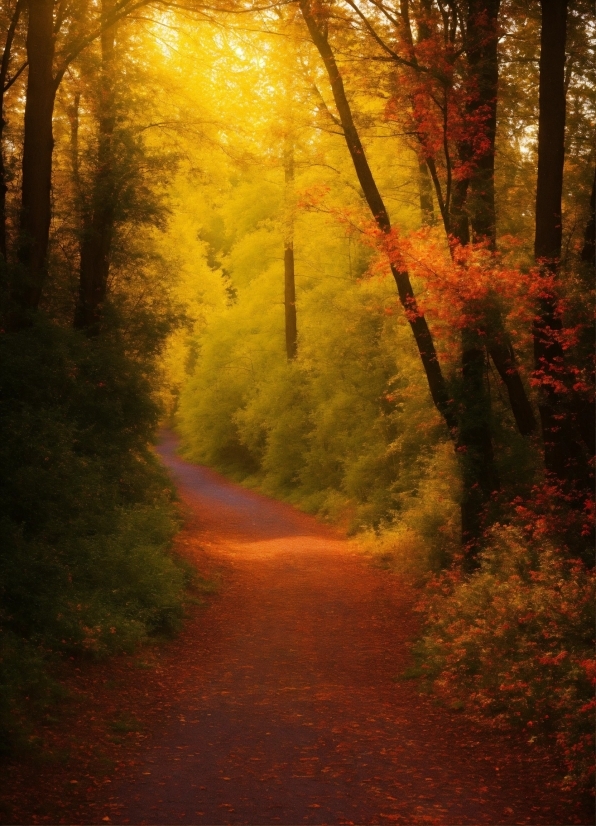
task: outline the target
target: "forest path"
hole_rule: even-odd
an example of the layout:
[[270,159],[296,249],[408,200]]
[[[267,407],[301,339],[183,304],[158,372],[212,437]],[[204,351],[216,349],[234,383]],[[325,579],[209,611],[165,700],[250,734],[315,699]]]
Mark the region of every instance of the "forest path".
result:
[[221,824],[386,823],[577,823],[577,818],[552,786],[552,768],[543,757],[512,739],[488,733],[419,696],[413,683],[393,680],[409,661],[409,646],[416,627],[410,590],[391,574],[371,567],[349,544],[314,519],[286,505],[233,485],[212,471],[186,463],[175,455],[175,438],[166,435],[158,451],[174,477],[191,515],[183,540],[187,554],[207,554],[211,567],[222,571],[222,590],[185,632],[156,678],[147,673],[148,684],[155,679],[170,700],[168,712],[138,760],[110,789],[111,823],[158,824],[191,823]]

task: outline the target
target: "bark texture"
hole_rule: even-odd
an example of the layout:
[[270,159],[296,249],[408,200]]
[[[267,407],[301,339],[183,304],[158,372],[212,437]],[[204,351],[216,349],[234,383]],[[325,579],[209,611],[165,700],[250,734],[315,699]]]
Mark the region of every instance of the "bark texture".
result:
[[[328,41],[325,18],[315,14],[308,0],[300,0],[300,8],[312,40],[319,52],[326,68],[346,143],[362,190],[377,226],[385,236],[390,236],[392,229],[387,211],[369,166],[354,120],[334,54]],[[438,360],[433,339],[424,315],[419,310],[408,272],[402,267],[391,262],[391,270],[395,280],[399,297],[408,318],[427,379],[433,402],[443,417],[450,432],[455,433],[458,424],[452,400]]]
[[24,5],[24,0],[17,0],[15,8],[7,31],[4,48],[0,65],[0,255],[6,260],[7,254],[6,217],[6,197],[7,193],[6,170],[4,162],[4,154],[3,137],[4,129],[7,124],[4,115],[4,96],[9,84],[9,70],[14,38],[21,16]]
[[418,172],[418,177],[419,199],[421,215],[421,221],[423,226],[433,226],[435,223],[435,218],[432,191],[432,182],[430,178],[427,162],[423,161],[419,161]]
[[21,265],[18,280],[13,283],[13,298],[21,309],[26,311],[36,309],[40,300],[46,272],[46,263],[51,215],[51,181],[53,145],[52,118],[56,90],[53,75],[55,40],[53,28],[53,0],[27,0],[28,14],[27,55],[29,66],[24,120],[25,124],[22,169],[22,196],[20,222],[20,238],[18,258]]
[[[110,260],[114,230],[116,191],[114,183],[113,139],[115,123],[114,68],[115,25],[103,30],[101,37],[101,48],[102,62],[100,82],[99,121],[99,139],[97,165],[90,208],[83,211],[83,225],[80,249],[80,267],[78,300],[75,311],[74,323],[76,328],[97,333],[101,315],[101,308],[106,296],[110,266]],[[104,15],[110,12],[104,3]]]
[[470,73],[470,84],[467,107],[471,125],[481,133],[483,151],[475,151],[473,173],[470,180],[469,203],[468,207],[474,241],[488,240],[492,249],[496,247],[496,223],[494,183],[498,80],[498,17],[501,0],[468,0],[468,8],[466,32],[466,43],[467,61]]
[[544,282],[534,327],[534,350],[535,370],[542,383],[539,409],[543,435],[545,464],[547,469],[561,480],[567,480],[570,471],[569,460],[570,437],[568,417],[562,409],[561,395],[557,388],[563,379],[564,355],[559,336],[562,329],[556,286],[562,240],[562,197],[566,108],[565,81],[565,59],[567,16],[567,0],[541,0],[542,16],[539,94],[538,163],[536,205],[535,258],[541,266]]
[[284,243],[284,296],[286,353],[289,362],[297,356],[297,324],[294,253],[294,227],[293,204],[294,170],[294,148],[292,134],[286,136],[284,151],[284,170],[286,193],[286,207],[287,213]]

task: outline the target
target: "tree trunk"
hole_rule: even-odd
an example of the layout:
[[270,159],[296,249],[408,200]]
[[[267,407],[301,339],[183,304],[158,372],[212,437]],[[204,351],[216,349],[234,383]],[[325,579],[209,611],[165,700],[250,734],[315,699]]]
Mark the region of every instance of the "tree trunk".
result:
[[[98,128],[99,134],[97,166],[91,199],[90,210],[83,210],[83,222],[80,254],[79,291],[74,320],[74,326],[78,329],[84,329],[93,334],[98,334],[102,305],[106,297],[114,228],[116,195],[114,187],[113,148],[113,138],[115,118],[114,69],[115,25],[103,31],[101,35],[101,47],[102,63],[101,68]],[[106,15],[110,11],[103,2],[103,11]]]
[[[535,258],[556,271],[561,253],[562,233],[561,206],[562,196],[566,110],[565,85],[565,52],[566,42],[567,0],[541,0],[542,18],[539,89],[538,166],[536,205]],[[556,307],[551,314],[556,315]]]
[[17,0],[11,21],[8,28],[0,68],[0,254],[6,262],[7,254],[6,217],[6,197],[7,193],[6,172],[4,161],[3,133],[6,123],[4,116],[4,97],[8,80],[8,74],[14,37],[24,5],[24,0]]
[[458,447],[461,453],[463,482],[463,492],[461,509],[462,521],[462,541],[464,552],[464,568],[469,572],[475,568],[478,543],[486,523],[487,512],[492,495],[499,490],[500,485],[494,459],[491,431],[491,401],[487,386],[485,349],[479,344],[476,330],[464,329],[462,333],[462,390],[463,402],[460,417],[460,437]]
[[[299,5],[313,42],[320,54],[326,68],[345,139],[358,178],[364,195],[377,226],[385,236],[390,236],[392,231],[388,214],[370,168],[356,128],[341,76],[326,34],[324,21],[316,20],[308,0],[300,0]],[[392,261],[390,266],[396,284],[399,297],[411,327],[433,401],[445,421],[451,436],[455,438],[458,424],[453,402],[440,366],[431,332],[424,316],[418,307],[408,273],[402,265],[398,265]]]
[[[488,137],[486,151],[478,160],[477,174],[452,179],[448,136],[445,131],[444,143],[447,178],[446,188],[443,194],[436,170],[434,158],[428,158],[427,164],[431,174],[446,234],[463,246],[470,242],[470,216],[475,239],[488,237],[493,247],[495,242],[494,164],[496,127],[496,109],[498,78],[497,21],[499,2],[492,0],[488,6],[478,0],[468,8],[468,18],[470,76],[471,86],[468,112],[472,117],[479,109],[484,112],[483,137]],[[513,414],[520,433],[527,435],[536,429],[536,419],[520,375],[511,343],[504,326],[499,307],[496,303],[490,308],[490,323],[485,331],[490,355],[507,390]],[[431,17],[431,4],[425,0],[422,4],[423,14],[417,19],[418,43],[431,36],[429,21]],[[400,5],[407,45],[413,50],[413,37],[407,3],[403,0]],[[473,143],[461,140],[458,145],[459,160],[463,164],[472,164],[474,159]],[[424,133],[423,125],[419,123],[420,134]],[[469,195],[473,204],[468,204]]]
[[287,134],[285,139],[284,152],[284,168],[286,195],[286,220],[284,244],[284,295],[285,317],[285,332],[286,350],[288,361],[293,360],[297,354],[297,323],[295,283],[294,248],[294,217],[293,213],[294,205],[293,191],[294,185],[294,149],[293,138],[292,134]]
[[490,338],[488,344],[488,352],[507,390],[511,409],[519,432],[525,436],[530,434],[536,430],[537,424],[533,409],[518,369],[515,354],[508,334],[505,329],[499,312],[495,322],[489,329]]
[[[471,0],[468,6],[466,51],[469,74],[467,112],[473,122],[482,112],[482,122],[476,126],[482,133],[484,152],[475,151],[473,140],[461,142],[459,147],[460,161],[469,164],[470,175],[456,181],[450,201],[450,235],[462,247],[473,241],[488,240],[491,248],[495,248],[494,149],[496,129],[497,57],[496,21],[500,0]],[[486,340],[476,328],[488,326],[481,320],[462,330],[460,444],[463,479],[462,508],[462,542],[464,549],[464,567],[469,571],[475,567],[479,539],[482,534],[491,497],[500,487],[492,443],[491,400],[486,371]],[[488,308],[481,308],[484,316]]]
[[[470,163],[472,168],[469,178],[456,182],[452,200],[450,226],[445,229],[462,245],[470,242],[468,219],[472,230],[472,239],[477,242],[487,241],[491,249],[496,249],[496,219],[494,182],[496,123],[498,88],[498,19],[500,0],[474,0],[468,5],[466,51],[470,73],[467,111],[481,133],[478,144],[485,148],[482,152],[475,151],[466,141],[459,146],[460,161]],[[489,354],[507,390],[511,407],[518,429],[522,435],[528,435],[536,429],[536,419],[518,369],[512,345],[503,323],[501,312],[495,299],[487,309],[486,330]]]
[[581,254],[581,260],[586,264],[594,266],[596,262],[595,252],[596,242],[596,217],[595,213],[596,201],[596,174],[595,174],[591,193],[590,204],[590,213],[584,235],[584,242]]
[[51,182],[53,143],[52,124],[53,110],[56,91],[53,76],[53,65],[55,41],[53,29],[53,0],[28,0],[27,56],[29,65],[24,124],[24,138],[22,168],[22,196],[20,222],[19,261],[22,266],[17,280],[13,285],[12,295],[18,306],[25,311],[37,309],[39,303],[45,278],[51,214]]
[[[451,232],[460,244],[470,243],[468,217],[474,242],[487,242],[490,250],[496,250],[496,218],[494,176],[498,89],[498,17],[501,0],[472,0],[468,5],[466,35],[466,52],[469,71],[467,113],[479,132],[477,144],[481,150],[467,143],[460,145],[460,161],[472,164],[467,191],[465,178],[456,183],[452,205]],[[474,447],[468,462],[471,466],[469,481],[476,484],[466,486],[471,499],[470,510],[472,514],[488,504],[491,495],[499,486],[492,450],[490,416],[490,393],[480,366],[485,363],[484,349],[485,345],[507,390],[511,407],[518,429],[523,436],[536,430],[536,419],[516,363],[515,355],[505,328],[497,299],[489,297],[481,325],[487,336],[486,345],[469,331],[463,335],[462,376],[464,401],[472,407],[463,411],[463,419],[471,419],[471,432],[465,440]],[[472,534],[475,527],[471,516],[463,519],[464,545],[466,540],[466,521],[470,521]]]
[[534,326],[534,349],[535,371],[542,384],[539,408],[543,434],[546,469],[562,481],[569,479],[569,458],[570,438],[568,417],[562,409],[562,400],[555,386],[563,379],[564,355],[559,337],[562,327],[555,282],[557,278],[562,239],[562,196],[566,108],[565,85],[565,58],[567,11],[567,0],[541,0],[542,15],[539,96],[538,163],[536,206],[535,257],[540,266],[544,283]]
[[[590,398],[580,398],[577,402],[577,420],[581,436],[589,452],[590,456],[594,457],[596,449],[596,436],[595,432],[596,410],[594,397]],[[581,253],[581,260],[593,270],[596,262],[595,250],[596,232],[596,216],[595,212],[596,202],[596,175],[595,173],[590,200],[590,213],[584,236],[584,242]]]
[[487,240],[492,249],[496,247],[495,192],[494,183],[498,80],[498,17],[501,0],[469,0],[468,5],[466,36],[466,47],[467,61],[470,72],[470,85],[467,108],[470,119],[481,132],[483,150],[475,152],[473,171],[470,180],[469,211],[474,241]]
[[419,198],[421,217],[421,222],[423,226],[433,226],[435,222],[434,208],[432,190],[432,182],[430,178],[428,167],[426,161],[419,161],[418,166],[418,180]]

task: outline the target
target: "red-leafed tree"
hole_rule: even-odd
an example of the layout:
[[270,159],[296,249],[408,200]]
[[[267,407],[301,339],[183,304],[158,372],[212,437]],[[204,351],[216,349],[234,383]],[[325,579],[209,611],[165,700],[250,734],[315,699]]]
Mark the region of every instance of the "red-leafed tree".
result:
[[[463,207],[469,190],[473,190],[477,203],[472,222],[475,239],[494,246],[495,230],[492,172],[494,165],[496,35],[495,6],[492,16],[474,7],[468,10],[467,31],[471,31],[465,44],[467,52],[467,89],[463,92],[456,82],[454,32],[460,24],[456,17],[454,27],[444,29],[453,39],[440,49],[437,45],[438,26],[433,26],[429,3],[422,7],[417,26],[418,45],[414,41],[408,3],[402,2],[398,15],[375,3],[376,19],[384,30],[382,36],[357,3],[348,2],[367,31],[401,73],[409,72],[409,114],[420,143],[420,161],[430,168],[443,221],[452,245],[469,243],[468,217]],[[499,487],[491,435],[490,397],[485,376],[485,350],[487,333],[508,389],[522,433],[532,431],[535,420],[506,339],[488,328],[489,311],[483,306],[471,308],[461,326],[461,389],[458,400],[452,398],[440,373],[449,402],[440,408],[427,371],[433,399],[441,411],[448,410],[450,431],[455,439],[461,460],[463,481],[462,536],[471,566],[483,525],[483,517],[491,497]],[[301,8],[313,41],[325,63],[344,135],[369,207],[381,231],[389,235],[392,231],[387,213],[369,167],[328,35],[328,10],[301,2]],[[414,296],[404,299],[399,291],[411,324],[413,307],[418,320],[422,317],[413,304]],[[446,176],[444,188],[439,179],[436,156],[441,149]],[[388,45],[389,30],[399,37],[400,46]],[[417,339],[419,352],[423,361],[428,348]],[[452,152],[457,152],[455,172]],[[443,119],[437,123],[437,109]],[[433,112],[433,101],[440,101]]]
[[[547,469],[566,490],[591,488],[588,460],[594,453],[594,407],[576,387],[573,368],[565,354],[562,309],[560,302],[559,271],[562,253],[563,222],[562,201],[565,147],[566,97],[566,55],[568,0],[541,0],[541,22],[539,98],[538,159],[534,253],[539,269],[541,283],[533,335],[534,341],[535,377],[539,387],[539,407],[544,443],[545,464]],[[588,224],[582,257],[587,263],[593,258],[593,241],[590,253],[590,241],[593,231],[593,217]]]

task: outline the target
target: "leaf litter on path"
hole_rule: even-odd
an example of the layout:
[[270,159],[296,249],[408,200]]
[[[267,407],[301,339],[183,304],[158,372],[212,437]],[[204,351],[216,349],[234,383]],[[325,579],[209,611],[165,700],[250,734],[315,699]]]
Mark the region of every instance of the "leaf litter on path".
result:
[[8,790],[0,791],[5,823],[260,824],[516,824],[592,823],[587,807],[558,790],[558,767],[549,755],[514,736],[487,730],[419,695],[414,682],[392,679],[409,665],[410,647],[416,633],[413,590],[390,573],[368,565],[341,536],[291,507],[235,486],[212,471],[178,460],[173,439],[168,438],[159,451],[175,477],[189,517],[178,539],[179,551],[196,564],[204,577],[220,576],[221,586],[204,607],[194,606],[178,639],[146,648],[134,656],[74,667],[67,680],[73,699],[59,726],[49,725],[41,732],[46,760],[17,763],[7,768]]

